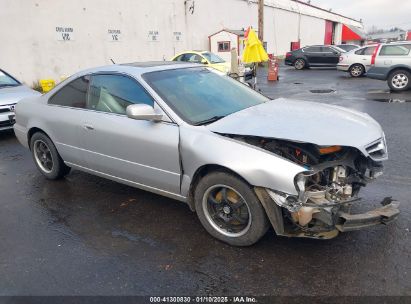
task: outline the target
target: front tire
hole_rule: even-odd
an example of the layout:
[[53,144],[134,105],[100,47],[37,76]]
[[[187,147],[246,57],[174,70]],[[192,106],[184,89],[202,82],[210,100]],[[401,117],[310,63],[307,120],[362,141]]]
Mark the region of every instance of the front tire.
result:
[[355,78],[362,77],[365,72],[364,66],[360,64],[355,64],[350,68],[349,72],[352,77]]
[[295,60],[294,65],[295,69],[299,70],[303,70],[307,65],[305,60],[301,58]]
[[388,78],[388,84],[391,90],[396,92],[400,92],[405,91],[409,89],[411,85],[410,82],[411,78],[411,74],[408,71],[404,70],[397,70],[393,72],[392,72]]
[[267,218],[263,207],[250,185],[240,178],[225,172],[213,172],[202,178],[197,185],[194,196],[196,212],[200,221],[204,227],[211,235],[220,240],[231,245],[238,246],[249,246],[255,243],[266,233],[269,226]]
[[58,153],[55,146],[48,136],[41,132],[36,132],[31,138],[30,142],[30,146],[33,158],[36,166],[43,175],[48,179],[55,180],[63,177],[70,172],[70,167],[64,164],[64,162]]

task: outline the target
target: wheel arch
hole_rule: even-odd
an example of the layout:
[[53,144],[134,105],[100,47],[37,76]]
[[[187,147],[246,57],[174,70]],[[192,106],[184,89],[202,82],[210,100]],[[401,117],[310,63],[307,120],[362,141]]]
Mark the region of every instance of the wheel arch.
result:
[[348,70],[350,71],[353,66],[358,65],[362,66],[364,69],[364,73],[366,70],[366,68],[364,64],[357,62],[354,63],[350,65]]
[[408,66],[402,65],[399,65],[392,67],[387,74],[387,79],[395,72],[399,70],[404,70],[410,73],[411,75],[411,68]]
[[44,134],[51,140],[50,136],[43,130],[40,128],[36,127],[32,127],[28,130],[27,135],[27,139],[28,145],[30,150],[31,149],[30,142],[32,137],[35,133],[40,132]]
[[205,164],[198,168],[197,169],[194,174],[190,184],[187,198],[187,202],[191,210],[195,212],[194,192],[196,187],[196,186],[201,179],[203,177],[213,172],[223,172],[228,173],[242,180],[251,186],[252,186],[246,179],[236,172],[229,168],[221,165],[215,164]]

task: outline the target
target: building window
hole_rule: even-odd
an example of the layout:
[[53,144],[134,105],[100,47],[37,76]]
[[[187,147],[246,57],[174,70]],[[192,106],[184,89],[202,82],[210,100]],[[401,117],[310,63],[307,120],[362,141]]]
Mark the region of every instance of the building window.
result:
[[218,42],[218,52],[229,52],[230,50],[230,41],[221,41],[223,42]]

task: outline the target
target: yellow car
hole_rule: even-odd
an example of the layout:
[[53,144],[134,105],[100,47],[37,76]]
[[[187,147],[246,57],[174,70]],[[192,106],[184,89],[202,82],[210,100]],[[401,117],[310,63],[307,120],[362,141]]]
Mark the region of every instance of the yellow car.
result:
[[210,52],[206,51],[186,51],[175,56],[171,61],[179,61],[186,62],[203,64],[215,69],[221,72],[225,73],[229,73],[231,68],[231,63],[227,62],[220,57]]

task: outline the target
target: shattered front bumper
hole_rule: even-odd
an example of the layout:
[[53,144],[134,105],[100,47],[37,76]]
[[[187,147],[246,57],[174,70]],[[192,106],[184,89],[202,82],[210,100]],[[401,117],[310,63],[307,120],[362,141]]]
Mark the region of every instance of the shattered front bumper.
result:
[[391,203],[384,205],[384,201],[382,201],[383,207],[378,208],[361,214],[352,214],[340,211],[338,214],[339,218],[338,223],[335,227],[341,232],[345,232],[349,231],[358,230],[369,227],[381,224],[387,224],[391,222],[397,218],[400,212],[398,208],[400,203],[396,201],[392,201]]
[[285,209],[277,205],[264,188],[255,187],[255,191],[262,204],[271,223],[277,235],[292,237],[301,237],[321,239],[330,239],[335,237],[341,232],[353,231],[382,224],[388,224],[397,218],[400,212],[399,207],[400,203],[387,198],[380,203],[384,206],[361,214],[353,214],[340,210],[338,212],[333,226],[326,229],[321,229],[314,231],[299,229],[290,229],[287,225],[284,216]]

